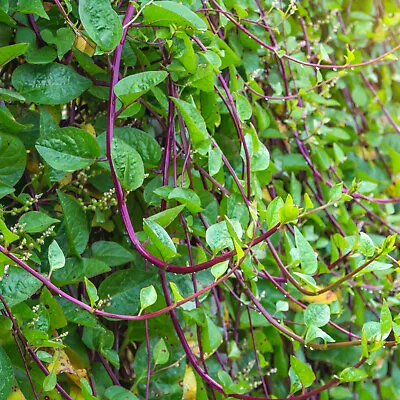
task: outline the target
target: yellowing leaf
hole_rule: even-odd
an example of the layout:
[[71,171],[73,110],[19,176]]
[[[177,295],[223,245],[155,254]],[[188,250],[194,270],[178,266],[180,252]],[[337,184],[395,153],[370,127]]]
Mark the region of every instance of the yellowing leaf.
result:
[[186,369],[183,381],[183,393],[182,400],[196,400],[197,388],[197,384],[195,375],[192,369],[189,365],[186,365]]
[[17,391],[12,391],[12,393],[8,396],[7,400],[26,400],[25,396],[23,394],[19,388],[18,387]]
[[338,296],[332,291],[328,291],[328,292],[321,294],[317,296],[303,296],[301,300],[308,303],[329,304],[330,304],[338,299]]
[[76,36],[76,38],[74,44],[75,47],[82,52],[90,56],[91,57],[93,56],[96,48],[96,45],[87,38],[82,36]]
[[72,382],[78,386],[80,386],[80,378],[86,378],[87,374],[87,370],[83,369],[76,368],[71,362],[67,354],[63,350],[57,349],[54,356],[55,361],[53,363],[49,364],[48,368],[50,371],[54,371],[57,375],[65,373]]
[[63,187],[69,184],[72,180],[72,178],[73,174],[69,172],[70,173],[66,173],[65,175],[59,182],[60,187]]
[[73,386],[70,391],[70,396],[75,400],[85,400],[85,399],[82,393],[80,388],[76,386]]
[[92,124],[88,123],[86,124],[84,123],[80,125],[80,128],[88,132],[94,137],[96,137],[96,134],[94,126]]

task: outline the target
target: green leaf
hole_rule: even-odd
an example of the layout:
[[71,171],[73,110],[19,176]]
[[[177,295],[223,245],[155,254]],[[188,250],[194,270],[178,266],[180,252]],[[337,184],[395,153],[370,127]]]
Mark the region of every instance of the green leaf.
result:
[[155,276],[153,272],[148,272],[135,267],[129,269],[118,271],[107,277],[100,285],[98,291],[99,296],[101,299],[105,299],[109,296],[111,297],[110,304],[105,307],[105,311],[113,313],[122,314],[134,315],[139,311],[140,305],[140,294],[141,288],[151,285],[154,282]]
[[92,308],[94,308],[96,304],[96,303],[99,299],[96,286],[86,277],[85,276],[84,281],[86,289],[90,302]]
[[26,150],[21,140],[14,136],[0,132],[0,182],[12,187],[17,183],[23,174],[26,164]]
[[295,357],[291,355],[290,358],[290,362],[291,366],[299,379],[303,387],[307,387],[311,386],[314,381],[315,381],[316,377],[312,369],[308,364],[304,363]]
[[18,0],[17,10],[22,13],[27,14],[35,14],[43,18],[48,20],[50,19],[45,10],[44,9],[42,0]]
[[[206,240],[208,245],[210,246],[214,253],[216,253],[228,247],[231,248],[233,247],[233,242],[225,221],[212,225],[207,229],[206,234]],[[243,233],[242,228],[240,224],[237,220],[232,220],[233,227],[238,237],[241,238]]]
[[293,367],[290,367],[289,369],[290,387],[290,393],[292,394],[296,392],[301,389],[302,389],[302,384],[299,379],[294,370]]
[[98,326],[98,322],[93,314],[83,309],[75,307],[75,304],[63,298],[59,298],[58,301],[67,320],[72,323],[93,328],[95,328]]
[[6,185],[1,182],[0,183],[0,199],[11,193],[12,193],[16,190],[13,187]]
[[314,207],[314,205],[309,195],[307,194],[309,193],[305,193],[304,196],[305,209],[313,209]]
[[368,375],[366,372],[358,368],[352,367],[348,367],[341,372],[339,377],[342,382],[357,382],[362,380],[366,378]]
[[307,331],[305,339],[306,343],[308,343],[312,341],[317,338],[322,338],[325,343],[328,342],[335,342],[335,340],[329,335],[321,329],[317,327],[312,325]]
[[12,331],[13,327],[13,324],[10,318],[4,315],[0,315],[0,338],[2,339],[8,337]]
[[313,326],[316,327],[321,327],[325,325],[329,322],[330,318],[330,307],[326,304],[311,303],[313,304],[308,305],[304,313],[304,320],[305,324],[309,327]]
[[48,259],[51,271],[57,270],[63,268],[65,265],[65,257],[61,249],[56,240],[54,240],[50,245],[48,249]]
[[152,88],[158,85],[165,80],[168,75],[168,73],[164,71],[148,71],[128,76],[124,78],[117,83],[114,88],[114,91],[117,97],[125,104],[131,103],[147,92]]
[[190,27],[196,30],[206,30],[208,25],[196,14],[182,4],[170,1],[155,1],[144,8],[144,23],[159,26],[169,26],[173,24],[185,28]]
[[82,378],[80,381],[80,383],[82,391],[82,395],[84,400],[97,400],[97,397],[93,396],[93,392],[91,387],[89,383],[86,379]]
[[210,317],[206,316],[205,323],[202,327],[201,332],[201,338],[203,349],[205,353],[211,353],[215,351],[219,347],[222,342],[222,334],[218,328],[211,319]]
[[0,108],[0,125],[1,129],[9,133],[18,133],[25,129],[26,127],[18,122],[17,122],[12,114],[5,105],[1,105]]
[[343,183],[339,183],[331,187],[329,191],[329,195],[328,202],[336,202],[341,200],[342,199],[343,189]]
[[394,250],[396,248],[395,243],[397,238],[397,234],[392,235],[388,236],[387,236],[384,241],[379,247],[378,250],[378,254],[381,256],[387,255],[388,254]]
[[248,100],[244,95],[236,93],[235,96],[236,110],[237,108],[238,115],[241,121],[245,121],[251,118],[252,114],[252,109],[251,105]]
[[295,271],[295,272],[292,273],[297,276],[305,283],[310,287],[315,290],[317,290],[319,289],[317,285],[313,276],[300,273]]
[[180,294],[178,286],[173,282],[170,282],[170,286],[175,303],[184,299],[184,297]]
[[2,66],[6,64],[10,61],[19,56],[25,53],[29,46],[29,43],[19,43],[12,45],[8,46],[0,47],[0,66]]
[[85,213],[78,201],[72,197],[57,190],[57,192],[63,211],[65,224],[72,253],[78,256],[85,250],[89,239],[89,229]]
[[81,76],[70,67],[62,64],[51,63],[43,65],[36,65],[24,64],[16,68],[12,76],[12,83],[15,89],[29,101],[39,104],[47,104],[51,105],[58,104],[65,104],[80,96],[91,84],[90,80]]
[[392,329],[392,317],[391,312],[387,303],[384,299],[383,302],[381,309],[380,318],[380,328],[382,340],[385,340],[389,335]]
[[167,261],[176,256],[177,252],[175,246],[167,232],[158,224],[150,220],[144,220],[144,230],[145,232],[154,244],[161,254],[164,260]]
[[84,281],[84,277],[90,278],[110,271],[110,268],[106,264],[99,260],[92,258],[79,258],[71,257],[66,259],[65,266],[61,269],[54,271],[52,279],[57,285],[62,286],[69,284],[72,284]]
[[211,148],[209,149],[208,158],[208,169],[211,176],[213,176],[217,174],[220,170],[223,164],[222,155],[221,150],[218,148]]
[[37,141],[36,149],[46,162],[55,169],[67,172],[72,172],[86,167],[94,163],[100,154],[100,149],[95,139],[90,133],[80,129],[72,127],[65,128],[49,131]]
[[297,227],[294,227],[296,247],[297,247],[299,253],[300,263],[302,268],[302,272],[307,275],[313,275],[317,271],[318,265],[317,256],[312,247],[304,237]]
[[197,66],[197,58],[193,48],[192,42],[188,35],[181,31],[179,31],[176,36],[183,40],[184,50],[179,58],[180,62],[184,65],[185,69],[190,73],[193,74],[196,72]]
[[266,217],[266,221],[269,229],[270,229],[280,222],[279,214],[279,210],[284,206],[284,203],[281,197],[275,197],[269,204],[267,208]]
[[206,124],[201,114],[195,106],[187,102],[180,99],[172,98],[174,102],[182,116],[188,129],[190,137],[195,148],[202,154],[206,154],[209,148],[210,138],[209,140]]
[[295,221],[298,217],[299,211],[297,206],[293,204],[285,204],[279,209],[278,213],[279,221],[283,224],[284,224]]
[[178,187],[173,189],[170,193],[168,197],[169,200],[176,200],[185,205],[191,213],[197,213],[202,211],[201,205],[201,201],[199,197],[193,190],[185,188],[180,188]]
[[154,304],[157,300],[157,293],[153,285],[149,286],[141,289],[140,294],[140,300],[141,308],[139,312],[139,316],[143,311],[143,310],[149,307]]
[[46,376],[43,382],[43,390],[44,392],[48,392],[54,389],[57,383],[57,376],[54,370],[48,375]]
[[276,304],[276,312],[287,312],[289,309],[289,303],[287,301],[283,301],[279,300]]
[[132,147],[122,140],[117,138],[113,138],[112,145],[112,160],[118,178],[123,188],[127,190],[135,190],[142,185],[144,178],[144,165],[139,153]]
[[7,354],[4,349],[0,346],[0,372],[1,376],[0,385],[0,398],[5,399],[11,394],[13,378],[14,374],[13,375],[13,370],[11,362]]
[[368,235],[363,232],[360,232],[359,241],[359,249],[361,253],[367,257],[371,257],[374,255],[375,251],[375,246],[372,240]]
[[100,260],[109,266],[118,266],[126,264],[135,260],[132,252],[123,247],[119,244],[115,242],[109,241],[99,241],[92,244],[91,250],[93,257]]
[[185,207],[185,205],[181,205],[174,207],[160,212],[149,217],[148,219],[152,221],[157,223],[164,228],[165,228],[172,223],[175,219],[182,211]]
[[[178,400],[182,399],[183,393],[184,377],[187,363],[183,361],[184,357],[183,351],[180,345],[174,340],[174,344],[168,339],[167,345],[170,357],[167,367],[172,364],[174,366],[170,368],[156,368],[156,373],[157,379],[151,379],[149,391],[149,398],[154,400],[158,399]],[[133,367],[138,384],[134,386],[140,399],[145,399],[146,395],[146,379],[148,370],[147,363],[147,348],[146,343],[142,343],[135,354]],[[150,356],[154,358],[152,354],[154,347],[160,338],[157,337],[150,337]],[[161,326],[161,335],[164,335],[164,326]],[[150,364],[152,369],[153,363]]]
[[382,340],[381,331],[381,324],[375,321],[369,321],[364,324],[362,328],[363,334],[365,333],[365,336],[368,341],[378,341]]
[[215,265],[211,268],[211,272],[215,279],[216,280],[217,280],[225,273],[228,268],[229,264],[229,260],[225,260],[227,261],[224,261]]
[[[41,282],[26,271],[19,267],[10,266],[6,275],[3,276],[0,282],[0,292],[4,298],[9,307],[11,307],[28,299],[38,291],[42,285]],[[2,309],[4,305],[0,304],[0,309]]]
[[157,365],[161,365],[167,363],[170,355],[167,347],[165,343],[164,339],[161,338],[156,344],[154,347],[153,352],[154,364]]
[[41,35],[44,41],[45,41],[49,44],[55,44],[57,48],[57,53],[59,60],[71,49],[75,39],[75,35],[71,28],[67,27],[59,28],[55,33],[47,29],[41,31]]
[[45,351],[40,350],[36,352],[36,354],[40,360],[47,363],[51,363],[53,360],[53,356]]
[[145,166],[158,166],[161,159],[161,148],[157,141],[149,134],[138,129],[125,127],[119,128],[114,128],[114,135],[116,138],[124,140],[127,144],[134,148],[140,155],[142,159]]
[[38,211],[31,211],[22,215],[19,220],[19,224],[23,225],[25,233],[37,233],[45,231],[50,226],[60,222],[58,219],[51,218],[46,214],[42,212]]
[[245,388],[243,386],[242,388],[240,384],[234,384],[230,375],[225,371],[221,369],[221,370],[218,371],[218,377],[220,381],[224,391],[228,394],[239,393],[243,393],[245,392]]
[[79,16],[86,32],[97,45],[104,51],[111,51],[115,49],[121,40],[123,31],[122,25],[118,15],[112,8],[109,0],[97,0],[94,2],[91,0],[83,0],[79,2]]
[[268,150],[264,144],[260,142],[259,142],[257,151],[253,150],[251,157],[251,163],[250,167],[252,172],[264,171],[269,167],[270,163],[270,155]]
[[40,298],[40,302],[46,309],[49,317],[50,323],[50,327],[53,329],[59,329],[67,326],[68,322],[61,306],[46,287],[44,287],[41,292]]
[[110,386],[112,387],[108,387],[106,391],[104,392],[105,400],[136,400],[138,399],[133,393],[126,389],[120,386]]
[[9,230],[5,223],[3,219],[0,219],[0,229],[2,236],[3,234],[3,239],[6,244],[9,244],[19,239],[19,235],[16,234]]
[[23,96],[16,92],[8,89],[0,88],[0,100],[11,101],[25,101],[25,99]]

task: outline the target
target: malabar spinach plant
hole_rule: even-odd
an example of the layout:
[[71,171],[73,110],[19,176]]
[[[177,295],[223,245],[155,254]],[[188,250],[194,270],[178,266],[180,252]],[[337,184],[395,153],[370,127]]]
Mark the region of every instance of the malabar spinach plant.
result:
[[395,53],[399,50],[400,12],[396,0],[201,0],[163,1],[103,0],[0,0],[0,396],[0,400],[39,399],[109,400],[158,399],[354,399],[367,400],[400,398],[398,249],[400,185],[399,66]]

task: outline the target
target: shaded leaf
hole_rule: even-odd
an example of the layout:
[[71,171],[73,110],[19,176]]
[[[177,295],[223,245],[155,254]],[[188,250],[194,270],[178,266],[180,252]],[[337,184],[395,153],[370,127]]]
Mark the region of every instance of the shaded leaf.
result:
[[144,167],[143,162],[138,152],[132,147],[122,140],[117,138],[113,138],[112,147],[112,160],[117,175],[123,188],[127,190],[134,190],[142,185],[144,178]]
[[[206,240],[208,245],[210,246],[214,253],[216,253],[228,247],[233,248],[233,242],[231,236],[227,227],[226,221],[224,221],[219,223],[212,225],[207,229],[206,234]],[[238,237],[241,238],[242,236],[242,228],[240,224],[237,220],[232,220],[233,227],[236,232]]]
[[83,0],[79,2],[79,15],[82,23],[86,31],[93,41],[104,51],[110,51],[116,48],[122,37],[123,30],[122,25],[117,13],[113,9],[109,1],[107,0],[97,0],[94,2],[91,0]]
[[291,366],[299,379],[303,387],[310,387],[316,378],[316,377],[313,371],[309,365],[305,363],[304,363],[297,358],[291,355],[290,358],[290,362]]
[[152,88],[156,86],[165,80],[168,75],[168,73],[164,71],[149,71],[131,75],[124,78],[118,82],[115,86],[114,91],[116,95],[123,103],[127,104],[133,102]]
[[304,321],[307,326],[321,327],[325,325],[329,322],[330,318],[330,307],[326,304],[318,304],[315,303],[308,305],[304,313]]
[[[39,290],[42,284],[39,280],[34,277],[29,273],[21,268],[13,266],[9,266],[7,275],[3,276],[0,282],[0,292],[9,307],[11,307],[28,299]],[[4,305],[0,304],[0,309],[2,309]]]
[[157,293],[153,285],[140,289],[140,300],[141,308],[139,314],[141,314],[143,310],[149,307],[154,304],[157,300]]
[[17,183],[23,174],[26,163],[26,150],[21,140],[16,137],[0,132],[0,182],[12,187]]
[[95,162],[100,153],[100,149],[94,137],[89,132],[72,127],[62,128],[63,129],[52,130],[48,132],[37,141],[36,149],[47,163],[55,169],[67,172],[72,172],[86,167]]
[[25,53],[29,46],[29,43],[20,43],[12,45],[1,47],[0,50],[0,66],[6,64],[10,61],[19,56]]
[[58,219],[51,218],[46,214],[42,212],[38,211],[31,211],[22,215],[20,219],[19,218],[19,223],[24,226],[24,231],[28,233],[36,233],[45,231],[50,226],[60,222]]
[[36,65],[24,64],[16,68],[12,76],[12,83],[15,89],[29,101],[39,104],[64,104],[80,96],[91,84],[90,80],[81,76],[70,67],[62,64],[52,63],[43,65]]
[[351,367],[344,369],[340,374],[340,380],[344,382],[355,382],[360,381],[366,378],[368,375],[365,371],[358,368],[352,367]]
[[48,249],[48,259],[50,267],[50,270],[55,270],[63,268],[65,264],[65,257],[61,249],[56,240],[54,240],[50,245]]
[[174,188],[168,196],[168,199],[172,199],[176,200],[185,205],[190,212],[195,213],[202,211],[201,205],[201,201],[199,197],[193,190],[185,188]]
[[197,15],[185,6],[182,4],[169,1],[156,1],[144,8],[144,22],[147,23],[158,26],[169,26],[173,24],[184,28],[189,27],[199,30],[206,30],[208,25]]
[[195,148],[198,149],[201,154],[206,154],[207,150],[208,151],[210,140],[208,136],[207,128],[204,120],[201,114],[195,106],[187,102],[180,99],[172,98],[180,113],[181,113],[189,132],[192,141]]
[[118,266],[123,265],[134,260],[134,256],[130,251],[123,247],[119,244],[115,242],[109,241],[100,241],[93,243],[91,249],[93,257],[102,261],[109,266]]
[[2,378],[0,381],[0,397],[6,400],[11,392],[13,379],[13,371],[10,359],[4,349],[0,346],[0,373]]
[[161,365],[166,363],[169,359],[169,352],[164,340],[164,339],[161,338],[156,344],[154,347],[153,352],[154,363],[157,365]]
[[167,232],[158,224],[150,220],[144,220],[144,230],[149,237],[157,248],[161,254],[165,261],[167,261],[172,258],[176,256],[177,254],[175,246]]
[[72,251],[76,255],[80,255],[85,249],[89,240],[89,229],[84,210],[76,199],[58,190],[57,192],[64,214],[64,220],[66,227],[69,241]]
[[318,267],[317,256],[312,247],[304,237],[298,228],[294,227],[296,245],[299,253],[301,267],[303,273],[308,275],[312,275],[316,272]]

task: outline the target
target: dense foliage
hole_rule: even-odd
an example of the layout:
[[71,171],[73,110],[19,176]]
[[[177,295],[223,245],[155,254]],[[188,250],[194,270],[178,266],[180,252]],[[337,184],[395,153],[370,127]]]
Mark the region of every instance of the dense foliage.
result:
[[375,400],[400,398],[400,321],[399,281],[397,269],[400,189],[399,66],[394,53],[399,48],[400,14],[396,0],[320,0],[316,1],[226,0],[138,1],[118,0],[0,0],[0,311],[0,400],[62,399],[89,400],[266,398]]

